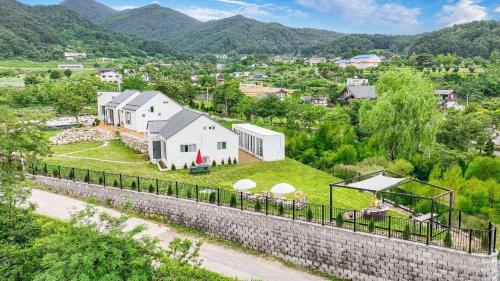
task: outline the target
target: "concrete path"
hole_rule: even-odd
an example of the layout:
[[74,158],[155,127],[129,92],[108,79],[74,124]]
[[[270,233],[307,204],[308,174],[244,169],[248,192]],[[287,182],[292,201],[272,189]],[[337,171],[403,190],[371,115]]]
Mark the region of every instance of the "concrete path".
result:
[[[281,262],[247,254],[204,241],[200,251],[200,256],[203,260],[203,267],[211,271],[243,280],[253,280],[284,281],[294,280],[295,281],[314,281],[327,280],[305,272],[285,267]],[[30,201],[37,205],[36,211],[41,214],[51,217],[62,219],[69,219],[72,213],[81,210],[85,207],[86,203],[72,198],[39,190],[33,189]],[[137,218],[130,218],[127,223],[127,229],[137,225],[142,225],[146,226],[146,233],[159,239],[161,247],[167,248],[170,241],[176,237],[194,240],[198,239],[177,233],[174,229],[149,221]],[[98,207],[99,210],[112,214],[119,215],[118,211],[102,207]]]

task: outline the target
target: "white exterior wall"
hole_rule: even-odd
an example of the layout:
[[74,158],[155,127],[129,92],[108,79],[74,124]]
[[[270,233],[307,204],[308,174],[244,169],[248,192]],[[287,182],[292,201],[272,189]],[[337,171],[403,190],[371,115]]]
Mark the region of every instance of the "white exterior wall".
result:
[[120,94],[120,92],[98,92],[97,100],[98,110],[98,117],[100,120],[104,120],[104,113],[102,109],[102,106],[104,106],[116,96]]
[[152,163],[157,163],[157,159],[153,159],[153,146],[152,142],[155,141],[161,141],[161,136],[160,138],[159,134],[149,134],[146,130],[145,137],[148,142],[148,152],[149,158]]
[[107,71],[109,72],[104,72],[98,75],[98,78],[99,76],[101,82],[106,83],[121,83],[122,81],[122,76],[120,73],[111,71]]
[[[147,122],[155,120],[167,120],[175,114],[182,110],[182,106],[181,106],[169,98],[162,94],[158,94],[155,96],[135,111],[131,111],[131,125],[124,124],[125,128],[140,132],[145,132],[147,129]],[[154,108],[154,112],[150,112],[150,108],[152,105]]]
[[[137,92],[136,92],[123,102],[120,104],[115,108],[108,108],[113,110],[114,120],[114,124],[112,125],[119,126],[124,126],[125,124],[125,115],[122,109],[124,105],[125,105],[133,99],[138,95],[141,93]],[[120,124],[119,122],[120,120]]]
[[[190,166],[192,162],[196,160],[197,152],[199,148],[203,157],[208,156],[208,161],[210,165],[214,159],[218,165],[223,159],[226,165],[230,156],[232,160],[237,159],[239,163],[238,152],[238,135],[207,117],[202,116],[171,137],[166,142],[166,157],[161,160],[170,168],[173,162],[178,169],[183,167],[185,163]],[[192,152],[180,152],[180,145],[187,145],[190,144],[196,144],[196,150]],[[227,145],[226,149],[220,150],[217,149],[217,142],[226,141]],[[215,130],[209,130],[209,126],[215,126]]]
[[[247,152],[264,161],[270,161],[285,160],[285,137],[283,134],[276,132],[272,135],[266,134],[260,134],[251,130],[241,127],[236,124],[233,125],[233,129],[247,134],[254,137],[262,139],[263,150],[262,157],[240,146],[239,148]],[[239,143],[239,137],[238,139],[238,145]]]

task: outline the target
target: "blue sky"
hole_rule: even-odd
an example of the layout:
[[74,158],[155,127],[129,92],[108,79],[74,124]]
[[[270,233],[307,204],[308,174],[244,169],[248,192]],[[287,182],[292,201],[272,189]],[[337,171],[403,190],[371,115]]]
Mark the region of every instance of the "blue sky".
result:
[[[492,19],[500,20],[500,0],[494,0],[161,0],[157,1],[149,0],[98,0],[102,3],[119,10],[137,7],[155,3],[178,10],[202,21],[224,18],[238,14],[266,22],[278,22],[288,26],[318,28],[344,32],[399,34],[411,34],[433,30],[459,23],[463,23],[475,20]],[[32,4],[57,4],[59,0],[22,0],[23,3]]]

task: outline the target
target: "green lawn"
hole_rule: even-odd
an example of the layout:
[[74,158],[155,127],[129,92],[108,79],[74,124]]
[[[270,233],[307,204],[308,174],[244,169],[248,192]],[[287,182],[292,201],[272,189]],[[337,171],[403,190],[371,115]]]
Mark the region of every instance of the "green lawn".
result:
[[[232,189],[232,185],[239,179],[246,178],[256,181],[257,187],[252,192],[268,191],[274,184],[285,182],[292,184],[299,191],[303,191],[308,198],[308,202],[329,204],[329,183],[336,180],[330,175],[291,159],[281,161],[230,165],[211,167],[209,174],[201,175],[191,175],[185,170],[160,172],[155,165],[149,164],[145,158],[116,141],[112,141],[108,146],[97,148],[103,144],[98,142],[79,143],[52,147],[53,155],[43,160],[49,164],[117,173],[128,175],[156,178],[220,188]],[[334,189],[334,207],[360,209],[368,206],[374,196],[368,193],[345,189]],[[79,159],[60,157],[61,153],[73,157],[82,157],[86,159]],[[112,161],[126,161],[130,163],[110,162]]]

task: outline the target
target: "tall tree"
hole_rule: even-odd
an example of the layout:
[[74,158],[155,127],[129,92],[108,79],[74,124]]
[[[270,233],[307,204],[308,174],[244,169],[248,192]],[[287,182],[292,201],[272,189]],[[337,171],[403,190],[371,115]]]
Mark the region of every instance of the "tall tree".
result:
[[242,92],[240,91],[239,86],[239,82],[236,80],[228,80],[223,84],[217,87],[213,95],[213,102],[218,111],[227,115],[229,114],[238,103],[244,96]]
[[437,107],[437,99],[434,92],[433,84],[417,72],[409,71],[399,71],[382,74],[375,88],[379,97],[372,109],[366,107],[361,109],[360,118],[360,125],[374,140],[380,148],[386,151],[391,159],[401,156],[410,158],[415,152],[425,150],[430,152],[430,146],[435,142],[437,130],[440,122],[440,114]]

